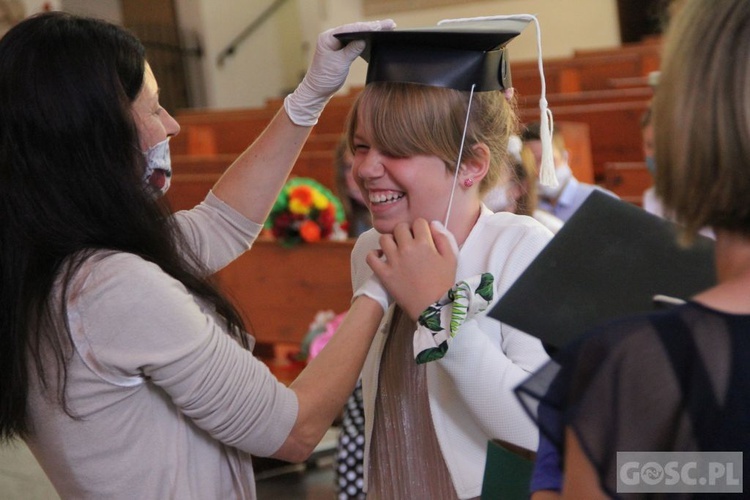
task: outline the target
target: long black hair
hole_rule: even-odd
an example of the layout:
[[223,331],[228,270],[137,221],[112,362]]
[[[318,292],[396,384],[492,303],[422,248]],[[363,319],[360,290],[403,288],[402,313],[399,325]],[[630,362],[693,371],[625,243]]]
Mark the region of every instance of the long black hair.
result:
[[[160,266],[167,273],[184,284],[193,294],[209,302],[225,320],[230,334],[247,347],[242,320],[231,304],[216,290],[185,245],[165,203],[153,199],[141,182],[145,164],[130,108],[143,84],[146,60],[144,46],[127,30],[108,23],[58,12],[36,15],[16,25],[0,41],[0,367],[0,441],[29,434],[27,407],[30,377],[39,377],[43,386],[49,385],[44,373],[54,373],[58,401],[70,416],[65,397],[70,333],[65,316],[65,292],[74,272],[91,253],[103,249],[133,253]],[[53,305],[52,293],[56,280],[62,280],[63,301]],[[41,354],[51,348],[58,366],[45,368]]]

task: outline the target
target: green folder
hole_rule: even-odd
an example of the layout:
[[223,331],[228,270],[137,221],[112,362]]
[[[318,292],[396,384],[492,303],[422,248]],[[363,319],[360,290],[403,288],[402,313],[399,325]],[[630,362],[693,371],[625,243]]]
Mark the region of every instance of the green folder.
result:
[[533,454],[527,450],[511,451],[509,446],[496,440],[488,441],[487,456],[481,495],[481,500],[527,500],[530,495],[530,484],[533,467]]

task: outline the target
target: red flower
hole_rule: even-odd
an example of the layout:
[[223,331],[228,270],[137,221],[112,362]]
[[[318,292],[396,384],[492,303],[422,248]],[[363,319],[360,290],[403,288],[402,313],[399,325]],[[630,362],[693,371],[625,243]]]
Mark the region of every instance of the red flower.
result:
[[320,212],[317,219],[322,231],[322,237],[325,238],[331,234],[333,230],[333,226],[335,222],[335,214],[334,209],[332,204],[329,204],[327,208]]
[[300,236],[304,241],[309,242],[315,242],[320,241],[321,237],[321,228],[314,221],[308,220],[303,222],[299,229]]
[[277,238],[283,238],[291,225],[293,221],[293,216],[287,213],[280,213],[276,218],[272,227],[272,234]]
[[323,239],[340,238],[342,234],[342,225],[346,225],[342,207],[340,201],[325,187],[313,179],[301,178],[294,178],[289,180],[286,186],[279,195],[270,215],[264,226],[277,239],[285,246],[291,246],[301,242],[316,242]]
[[312,191],[310,187],[305,185],[297,186],[290,190],[289,195],[290,200],[295,199],[299,201],[303,205],[309,207],[312,203],[313,199],[313,195]]

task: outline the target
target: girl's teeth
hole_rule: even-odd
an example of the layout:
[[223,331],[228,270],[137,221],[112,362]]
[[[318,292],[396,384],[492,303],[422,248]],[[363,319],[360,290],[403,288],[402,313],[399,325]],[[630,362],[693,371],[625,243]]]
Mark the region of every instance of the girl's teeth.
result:
[[377,193],[375,194],[370,194],[369,198],[372,203],[383,203],[395,201],[403,197],[403,194],[397,193]]

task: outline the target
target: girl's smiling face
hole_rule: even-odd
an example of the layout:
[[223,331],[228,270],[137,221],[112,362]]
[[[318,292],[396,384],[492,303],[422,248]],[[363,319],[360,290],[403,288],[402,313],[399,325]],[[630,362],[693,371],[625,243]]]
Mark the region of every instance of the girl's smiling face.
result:
[[[460,245],[477,222],[481,209],[481,196],[501,179],[506,168],[505,159],[510,131],[515,128],[515,117],[509,104],[501,92],[485,92],[474,95],[451,89],[393,82],[372,82],[364,88],[353,105],[346,127],[347,141],[354,153],[353,174],[372,216],[373,226],[379,233],[391,233],[398,223],[412,224],[418,218],[443,222]],[[456,165],[460,156],[462,164]]]
[[430,155],[418,155],[402,158],[392,156],[374,146],[366,127],[361,122],[357,125],[354,137],[353,175],[364,196],[367,205],[371,213],[374,228],[381,233],[391,233],[398,222],[412,223],[416,218],[444,221],[453,181],[453,175],[439,157]]

